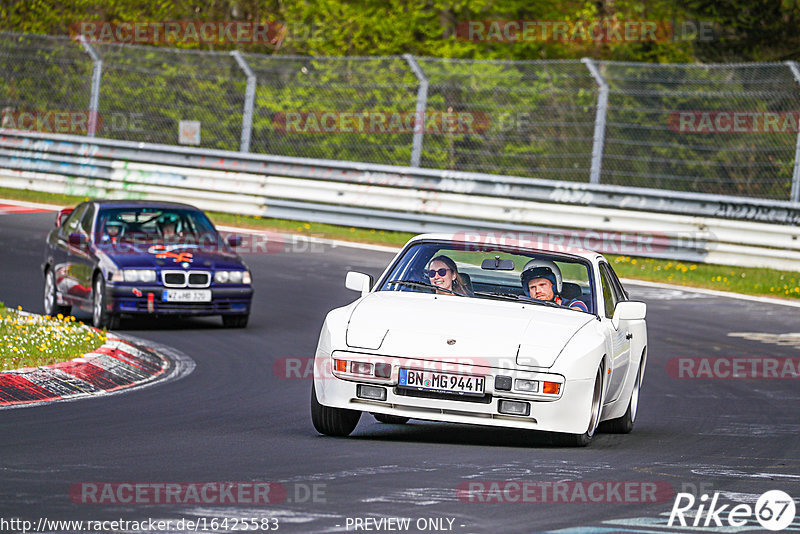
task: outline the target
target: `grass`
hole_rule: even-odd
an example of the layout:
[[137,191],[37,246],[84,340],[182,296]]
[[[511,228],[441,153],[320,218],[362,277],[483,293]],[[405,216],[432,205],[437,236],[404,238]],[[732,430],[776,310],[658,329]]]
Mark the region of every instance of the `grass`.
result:
[[36,367],[66,361],[92,351],[106,342],[106,333],[96,331],[75,320],[74,316],[65,317],[60,314],[56,317],[23,314],[20,307],[16,310],[7,308],[0,302],[0,371],[12,370],[27,367]]
[[[756,295],[795,299],[800,297],[800,272],[703,264],[685,263],[678,261],[615,255],[607,255],[615,270],[621,277]],[[227,225],[253,229],[270,230],[333,239],[379,244],[399,247],[412,237],[412,233],[362,229],[323,224],[213,212],[207,213],[215,224]],[[86,199],[82,197],[0,188],[0,197],[63,205],[74,205]]]

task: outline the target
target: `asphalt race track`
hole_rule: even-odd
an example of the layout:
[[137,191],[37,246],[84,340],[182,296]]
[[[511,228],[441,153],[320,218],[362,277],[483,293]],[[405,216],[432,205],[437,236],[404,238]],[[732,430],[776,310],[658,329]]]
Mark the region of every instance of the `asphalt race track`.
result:
[[[761,493],[778,489],[800,499],[800,382],[796,379],[681,379],[668,375],[668,360],[680,357],[800,358],[800,338],[775,335],[800,332],[799,308],[628,285],[631,295],[648,303],[649,359],[635,431],[629,435],[599,434],[587,449],[558,448],[540,434],[414,421],[404,426],[380,424],[366,413],[351,438],[319,437],[312,427],[309,413],[310,377],[284,377],[285,362],[312,356],[325,312],[357,298],[343,286],[348,269],[378,275],[391,256],[385,252],[299,243],[284,252],[244,256],[253,273],[256,295],[249,327],[245,330],[223,329],[219,317],[168,321],[126,320],[119,332],[170,346],[194,359],[197,368],[185,378],[112,396],[0,411],[0,530],[15,530],[2,520],[125,520],[170,519],[176,532],[176,520],[226,519],[233,520],[277,518],[281,532],[401,531],[402,523],[384,523],[380,530],[372,520],[409,517],[408,531],[474,533],[714,531],[710,528],[666,528],[677,491],[698,494],[719,492],[719,504],[755,504]],[[131,483],[280,482],[287,498],[275,504],[195,504],[85,504],[69,490],[91,482]],[[0,301],[41,314],[42,277],[39,270],[45,235],[52,225],[53,213],[0,215]],[[565,502],[498,502],[474,502],[456,491],[466,483],[492,481],[566,482],[575,485],[657,482],[671,490],[655,502],[610,493],[593,503],[570,490]],[[752,515],[746,525],[726,532],[765,531]],[[786,531],[800,532],[800,513]]]

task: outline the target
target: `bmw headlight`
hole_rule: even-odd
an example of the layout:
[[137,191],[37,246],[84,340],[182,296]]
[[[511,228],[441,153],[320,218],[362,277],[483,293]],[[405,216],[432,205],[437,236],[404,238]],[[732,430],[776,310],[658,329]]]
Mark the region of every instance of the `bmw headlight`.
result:
[[251,284],[251,276],[249,271],[240,271],[217,271],[214,276],[215,282],[223,284],[227,283],[236,284]]
[[150,282],[154,282],[156,279],[156,275],[155,270],[150,270],[142,269],[144,270],[132,269],[125,269],[122,271],[125,282],[143,282],[145,283]]

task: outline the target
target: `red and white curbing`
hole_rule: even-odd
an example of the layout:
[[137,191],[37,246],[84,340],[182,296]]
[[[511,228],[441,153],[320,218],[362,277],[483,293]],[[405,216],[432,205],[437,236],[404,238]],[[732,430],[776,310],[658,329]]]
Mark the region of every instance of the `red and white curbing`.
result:
[[29,368],[0,372],[0,407],[4,406],[53,401],[106,393],[143,384],[154,380],[166,372],[170,363],[163,357],[151,351],[142,349],[108,332],[106,343],[94,351],[72,360],[35,368]]

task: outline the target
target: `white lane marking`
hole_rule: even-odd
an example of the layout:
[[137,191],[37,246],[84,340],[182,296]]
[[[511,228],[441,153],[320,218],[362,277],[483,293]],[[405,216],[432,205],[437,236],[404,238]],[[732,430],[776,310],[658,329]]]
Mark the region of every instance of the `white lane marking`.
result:
[[727,334],[730,337],[735,337],[783,346],[789,346],[800,349],[800,333],[792,333],[794,332],[780,334],[753,332],[732,332]]
[[425,506],[441,504],[452,502],[459,502],[457,492],[450,488],[404,488],[382,495],[361,499],[361,503],[383,503]]
[[714,296],[771,304],[800,308],[800,300],[794,301],[769,297],[762,297],[715,290],[682,286],[646,281],[625,278],[621,278],[622,283],[627,284],[672,290],[676,290]]
[[753,424],[738,422],[731,422],[714,428],[710,430],[700,432],[701,435],[733,436],[741,438],[744,437],[748,438],[757,437],[768,437],[772,438],[787,435],[800,435],[800,425],[796,424],[780,424],[776,423],[766,424]]
[[697,468],[690,471],[696,475],[734,478],[747,479],[762,479],[780,481],[784,480],[791,481],[795,480],[800,481],[800,475],[775,473],[748,473],[741,471],[731,469],[717,468]]
[[407,467],[395,465],[385,465],[381,466],[367,467],[350,470],[345,470],[336,472],[318,473],[297,476],[280,480],[280,482],[330,480],[334,480],[347,477],[368,476],[372,476],[382,474],[392,474],[436,471],[438,468]]
[[0,203],[13,205],[30,208],[41,209],[49,211],[58,211],[64,208],[63,206],[59,206],[50,204],[37,203],[33,202],[17,200],[9,199],[0,199]]

